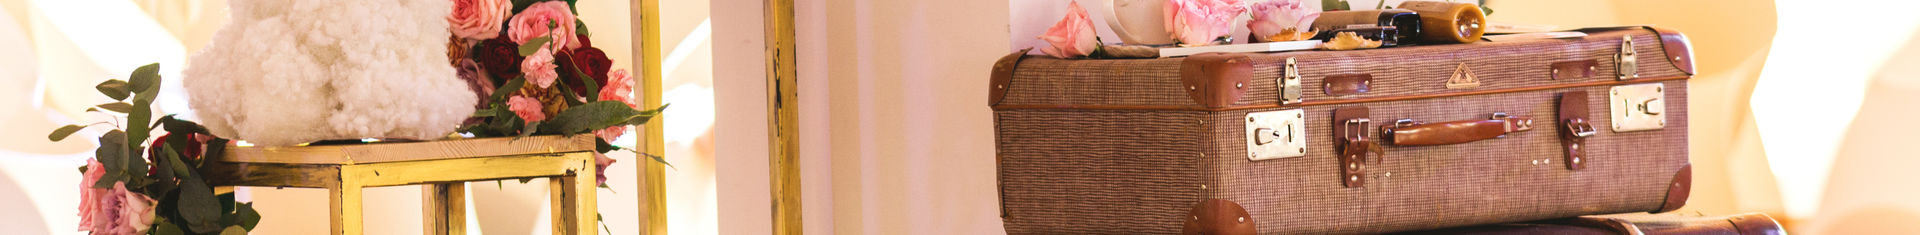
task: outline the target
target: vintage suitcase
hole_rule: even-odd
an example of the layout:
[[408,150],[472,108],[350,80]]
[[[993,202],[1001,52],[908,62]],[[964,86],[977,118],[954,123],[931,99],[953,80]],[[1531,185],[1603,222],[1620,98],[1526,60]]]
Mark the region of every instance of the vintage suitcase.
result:
[[988,99],[994,112],[1001,207],[1006,231],[1016,234],[1075,234],[1235,232],[1341,234],[1410,231],[1613,213],[1674,210],[1684,204],[1689,188],[1686,80],[1693,74],[1688,40],[1677,32],[1653,27],[1584,28],[1585,37],[1402,47],[1352,51],[1309,51],[1239,54],[1211,53],[1182,58],[1115,60],[1063,60],[1015,53],[999,60],[992,73]]
[[1604,215],[1519,223],[1488,225],[1402,233],[1397,233],[1403,235],[1450,234],[1467,235],[1546,234],[1569,235],[1777,235],[1786,234],[1781,225],[1769,216],[1759,213],[1752,213],[1720,217],[1640,213],[1636,214]]

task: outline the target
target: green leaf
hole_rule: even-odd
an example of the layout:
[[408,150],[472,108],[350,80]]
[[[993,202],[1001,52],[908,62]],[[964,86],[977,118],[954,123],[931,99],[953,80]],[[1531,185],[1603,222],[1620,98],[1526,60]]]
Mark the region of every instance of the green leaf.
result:
[[498,88],[492,95],[491,99],[496,102],[504,102],[509,95],[521,89],[526,84],[526,80],[524,76],[518,76],[507,81]]
[[133,71],[129,79],[130,91],[137,93],[150,91],[160,83],[160,77],[158,73],[159,63],[155,63],[142,66]]
[[203,181],[196,179],[182,179],[179,190],[178,211],[187,224],[190,230],[196,233],[209,233],[217,231],[223,227],[219,224],[221,206],[210,188]]
[[77,170],[82,174],[86,174],[84,173],[88,170],[88,166],[86,165],[80,165]]
[[516,14],[522,11],[529,6],[536,3],[549,0],[512,0],[513,6],[512,12]]
[[115,100],[124,100],[131,95],[131,91],[129,83],[123,80],[111,79],[98,84],[95,88],[103,94]]
[[249,231],[254,229],[261,219],[261,215],[253,208],[252,203],[241,203],[237,205],[235,212],[239,219],[239,225]]
[[617,234],[612,232],[611,230],[604,221],[604,218],[602,214],[598,213],[596,213],[596,219],[603,227],[608,234]]
[[518,51],[521,56],[529,56],[535,54],[540,49],[553,39],[548,36],[544,36],[540,37],[531,39],[524,43],[519,46]]
[[153,225],[155,226],[152,233],[154,235],[186,235],[188,234],[170,221],[166,221],[165,217],[155,217],[156,221]]
[[526,124],[525,124],[519,134],[515,139],[523,138],[528,137],[532,135],[538,131],[537,127],[542,123],[540,122],[531,122]]
[[48,138],[51,141],[61,141],[75,133],[85,128],[85,126],[75,125],[65,125],[49,133]]
[[570,67],[572,67],[571,71],[575,73],[577,78],[579,78],[584,86],[586,95],[583,99],[590,101],[595,101],[599,100],[598,96],[601,89],[601,84],[598,84],[594,78],[580,69],[582,67],[577,65],[579,61],[569,60],[576,65]]
[[1349,4],[1346,0],[1322,0],[1323,11],[1333,11],[1350,10],[1352,9]]
[[191,176],[189,172],[191,168],[188,167],[181,159],[182,159],[175,149],[170,145],[165,145],[162,149],[167,159],[169,167],[175,177],[186,179],[190,178]]
[[1382,0],[1378,2],[1375,9],[1389,9],[1383,4],[1387,1],[1384,0]]
[[247,235],[247,230],[239,226],[229,226],[220,232],[220,235]]
[[578,106],[575,106],[563,111],[546,121],[541,129],[552,131],[562,134],[581,134],[617,125],[639,125],[644,124],[657,114],[664,106],[659,109],[645,111],[635,110],[623,102],[617,101],[597,101]]
[[123,113],[129,113],[133,109],[133,105],[125,102],[116,102],[112,103],[106,103],[95,106],[108,111]]
[[569,8],[569,9],[573,14],[578,15],[576,0],[565,0]]
[[581,37],[590,37],[591,35],[585,23],[581,20],[576,18],[576,29],[575,33]]
[[128,160],[127,149],[126,133],[119,130],[111,130],[98,138],[99,146],[96,150],[96,160],[102,163],[104,170],[110,174],[124,172]]

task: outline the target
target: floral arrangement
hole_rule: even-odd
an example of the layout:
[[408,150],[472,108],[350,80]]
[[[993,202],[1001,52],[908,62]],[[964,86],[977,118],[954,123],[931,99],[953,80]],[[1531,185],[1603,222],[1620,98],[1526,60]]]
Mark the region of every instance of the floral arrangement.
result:
[[[662,109],[643,110],[633,99],[632,76],[623,69],[610,71],[612,62],[603,51],[593,46],[587,26],[576,17],[575,0],[453,0],[453,12],[447,16],[451,38],[448,45],[449,62],[478,98],[474,106],[477,111],[458,130],[479,137],[594,134],[599,138],[599,154],[620,149],[608,142],[620,137],[630,125],[643,125]],[[604,168],[614,161],[600,154],[598,158],[602,174],[597,178],[604,185]],[[640,153],[661,162],[661,157]]]
[[[66,125],[55,130],[47,137],[52,141],[60,141],[85,128],[104,125],[114,127],[98,137],[99,146],[94,157],[78,170],[82,173],[79,231],[89,231],[95,234],[244,234],[255,227],[261,218],[249,203],[236,203],[231,193],[215,194],[198,170],[204,163],[204,156],[220,155],[229,140],[215,137],[199,124],[166,115],[150,123],[153,114],[151,106],[159,91],[158,63],[137,68],[128,80],[107,80],[94,88],[117,102],[98,105],[85,111],[109,114],[112,120],[83,125]],[[148,142],[154,131],[162,131],[161,135]]]

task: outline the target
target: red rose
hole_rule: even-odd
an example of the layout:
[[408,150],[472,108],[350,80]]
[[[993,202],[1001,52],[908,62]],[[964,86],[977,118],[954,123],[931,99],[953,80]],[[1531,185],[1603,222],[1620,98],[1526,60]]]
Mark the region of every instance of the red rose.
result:
[[[607,73],[610,69],[612,62],[602,50],[596,48],[583,46],[569,54],[568,58],[561,61],[564,67],[578,66],[579,71],[586,74],[594,79],[596,84],[603,87],[607,85],[608,80]],[[584,98],[587,93],[598,92],[597,90],[582,89],[583,85],[571,70],[566,70],[562,76],[570,87],[574,89],[575,93]]]
[[519,77],[521,64],[524,57],[519,55],[518,44],[502,37],[481,41],[471,52],[474,61],[476,62],[489,73],[490,77],[496,85],[501,84],[508,80]]
[[[190,138],[186,147],[182,148],[176,149],[181,160],[195,160],[200,159],[203,152],[203,148],[206,141],[211,139],[210,136],[191,134],[197,138]],[[157,138],[149,144],[147,158],[148,162],[158,162],[153,160],[165,153],[163,151],[167,141],[171,134],[166,134]],[[148,175],[152,175],[157,173],[157,166],[149,166]]]

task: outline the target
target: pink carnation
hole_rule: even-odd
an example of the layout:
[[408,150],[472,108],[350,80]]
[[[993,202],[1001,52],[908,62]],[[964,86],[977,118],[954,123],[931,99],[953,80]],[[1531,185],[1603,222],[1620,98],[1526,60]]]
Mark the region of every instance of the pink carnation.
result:
[[1070,2],[1067,15],[1044,33],[1039,38],[1049,43],[1050,47],[1041,48],[1042,52],[1048,55],[1059,58],[1075,58],[1090,55],[1100,46],[1097,40],[1097,36],[1087,11],[1075,2]]
[[543,47],[535,53],[526,57],[522,62],[520,70],[525,75],[526,81],[535,84],[539,88],[550,88],[559,76],[556,70],[558,66],[554,62],[554,58],[552,53],[547,47]]
[[547,118],[543,111],[544,107],[539,100],[521,95],[517,95],[512,97],[506,102],[508,109],[529,123],[534,122],[542,121]]
[[[607,84],[604,85],[598,95],[600,101],[619,101],[624,103],[633,108],[638,109],[639,105],[631,98],[633,93],[632,86],[633,80],[626,70],[622,69],[618,69],[608,73],[608,77]],[[613,141],[623,134],[629,126],[623,125],[618,125],[594,131],[594,134],[607,141]]]
[[[575,18],[565,1],[546,1],[530,5],[512,18],[508,24],[508,33],[509,39],[518,44],[524,44],[535,38],[552,36],[552,45],[564,45],[568,48],[576,48],[580,45],[575,44]],[[549,28],[550,24],[554,27],[550,32]]]
[[[152,227],[154,214],[154,206],[157,201],[139,193],[127,190],[124,182],[115,182],[114,187],[109,189],[103,189],[85,188],[101,191],[94,191],[92,195],[82,196],[92,200],[83,201],[83,226],[80,231],[90,231],[94,234],[113,235],[126,235],[143,234]],[[90,171],[98,166],[96,161],[90,164]],[[91,207],[84,204],[93,203]]]
[[508,0],[453,0],[453,11],[447,17],[450,31],[456,36],[463,38],[477,40],[484,40],[498,37],[501,30],[502,24],[510,13],[511,5]]
[[1198,46],[1211,45],[1216,39],[1231,33],[1234,21],[1240,14],[1245,12],[1245,8],[1241,7],[1238,0],[1169,0],[1165,6],[1164,14],[1165,26],[1172,37],[1181,43],[1190,46]]

